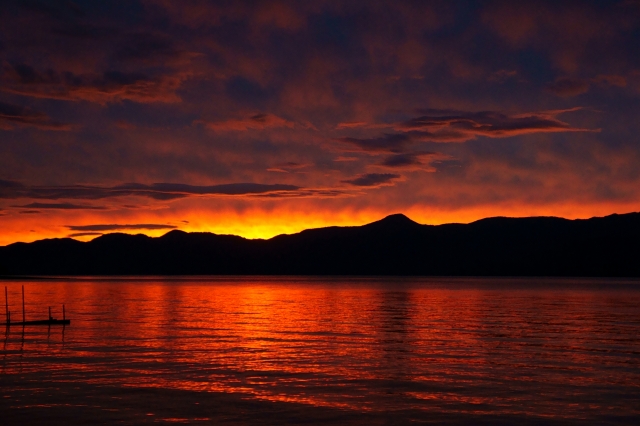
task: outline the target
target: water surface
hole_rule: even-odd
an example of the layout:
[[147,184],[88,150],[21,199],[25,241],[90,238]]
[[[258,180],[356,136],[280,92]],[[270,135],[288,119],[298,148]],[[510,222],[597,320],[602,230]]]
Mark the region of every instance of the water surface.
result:
[[257,278],[88,278],[6,281],[13,320],[21,320],[21,285],[25,286],[27,319],[45,319],[49,305],[55,317],[60,317],[63,302],[70,327],[9,327],[0,343],[0,411],[7,424],[129,423],[187,423],[275,424],[288,422],[392,424],[417,423],[455,423],[637,424],[640,419],[640,287],[639,281],[571,279],[493,279]]

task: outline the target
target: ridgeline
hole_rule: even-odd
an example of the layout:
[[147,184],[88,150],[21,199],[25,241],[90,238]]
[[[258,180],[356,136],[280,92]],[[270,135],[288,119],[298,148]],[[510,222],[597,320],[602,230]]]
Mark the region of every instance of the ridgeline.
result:
[[89,242],[80,242],[69,238],[41,240],[31,243],[16,243],[0,248],[0,274],[6,276],[31,275],[338,275],[493,276],[573,276],[640,277],[640,212],[583,220],[570,220],[552,217],[510,218],[499,217],[483,219],[469,224],[421,225],[400,214],[392,215],[373,223],[356,227],[331,227],[307,230],[294,235],[282,235],[266,240],[249,240],[238,236],[172,231],[160,237],[114,233],[101,236]]

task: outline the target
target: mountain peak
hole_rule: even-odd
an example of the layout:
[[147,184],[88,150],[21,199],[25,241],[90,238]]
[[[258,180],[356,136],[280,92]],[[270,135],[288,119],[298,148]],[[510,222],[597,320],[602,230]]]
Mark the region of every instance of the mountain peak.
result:
[[401,213],[396,213],[398,214],[393,214],[386,217],[374,223],[397,226],[405,226],[409,225],[412,226],[419,225],[418,223],[412,220],[405,215]]
[[161,238],[166,238],[164,239],[171,238],[179,238],[189,234],[188,233],[184,231],[177,229],[173,229],[162,236]]

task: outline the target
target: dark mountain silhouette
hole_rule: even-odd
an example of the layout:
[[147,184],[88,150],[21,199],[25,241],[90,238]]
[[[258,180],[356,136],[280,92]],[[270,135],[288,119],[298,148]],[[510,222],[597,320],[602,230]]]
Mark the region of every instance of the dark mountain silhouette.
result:
[[292,235],[281,235],[268,240],[249,240],[236,236],[207,233],[187,233],[175,230],[157,238],[117,233],[105,235],[88,242],[81,242],[71,239],[51,239],[0,247],[0,273],[6,275],[79,275],[274,274],[327,275],[443,275],[506,276],[587,276],[640,277],[640,212],[584,220],[570,220],[552,217],[510,218],[497,217],[480,220],[470,224],[420,225],[401,214],[391,215],[379,221],[358,227],[332,227],[308,230]]

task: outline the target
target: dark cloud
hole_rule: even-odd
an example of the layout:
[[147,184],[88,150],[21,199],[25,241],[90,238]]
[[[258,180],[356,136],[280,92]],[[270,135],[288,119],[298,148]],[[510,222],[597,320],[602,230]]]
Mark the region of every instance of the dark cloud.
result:
[[78,233],[72,233],[66,236],[69,238],[81,237],[90,236],[99,236],[104,234],[97,232],[80,232]]
[[103,210],[106,208],[100,206],[82,205],[67,203],[41,203],[35,202],[30,204],[13,206],[11,207],[22,208],[47,209],[72,210]]
[[103,231],[126,230],[153,230],[174,229],[178,228],[176,226],[161,224],[96,224],[92,225],[75,225],[67,226],[68,229],[72,231]]
[[346,183],[351,185],[363,187],[377,187],[382,186],[389,185],[393,184],[393,181],[401,178],[401,176],[397,174],[385,173],[367,173],[359,176],[353,179],[347,180],[343,180],[342,183]]
[[412,142],[412,138],[406,134],[385,134],[379,138],[362,139],[346,137],[338,140],[342,142],[353,145],[358,148],[358,150],[369,152],[388,152],[395,153],[404,151]]
[[574,96],[585,93],[589,90],[589,82],[580,79],[568,78],[558,78],[554,83],[548,86],[547,89],[553,93],[559,96],[565,97],[569,97]]
[[119,129],[126,130],[132,130],[136,128],[136,125],[125,120],[116,120],[114,123],[115,127]]
[[492,111],[473,112],[437,109],[423,109],[419,111],[425,114],[409,120],[388,125],[404,133],[386,134],[378,138],[367,139],[347,138],[340,138],[341,142],[355,145],[364,151],[373,152],[406,153],[411,145],[420,142],[464,142],[478,137],[501,138],[540,133],[579,132],[592,132],[600,130],[574,127],[556,118],[559,114],[577,110],[577,109],[546,111],[516,114],[508,114]]
[[336,189],[299,189],[301,190],[293,191],[273,192],[253,195],[253,197],[266,198],[333,198],[353,195],[350,192]]
[[626,77],[618,75],[603,75],[601,74],[592,79],[592,82],[602,85],[609,86],[623,87],[627,86],[628,82]]
[[161,59],[165,61],[174,59],[187,54],[176,47],[173,41],[167,35],[137,32],[137,33],[128,34],[119,47],[114,56],[120,61],[131,62],[146,62]]
[[223,121],[209,122],[201,120],[196,120],[194,124],[203,124],[208,128],[215,131],[237,131],[258,130],[262,130],[270,128],[279,128],[283,127],[292,128],[296,125],[292,122],[272,114],[259,113],[246,118],[225,120]]
[[379,165],[390,167],[402,167],[418,165],[422,164],[419,159],[417,155],[409,153],[403,154],[398,154],[386,157]]
[[[24,187],[24,185],[18,182],[0,179],[0,191],[16,190]],[[1,195],[3,193],[1,192],[0,192]]]
[[113,31],[106,28],[103,28],[92,25],[74,22],[66,25],[61,25],[51,30],[53,34],[80,40],[97,40],[113,34]]
[[544,111],[516,114],[509,114],[493,111],[472,112],[429,109],[422,110],[423,115],[397,125],[396,129],[407,131],[414,139],[426,141],[465,141],[481,136],[492,138],[501,138],[538,133],[579,132],[586,132],[598,130],[572,127],[569,123],[558,120],[556,116],[563,113],[578,110],[575,108],[567,110]]
[[436,170],[429,164],[433,159],[447,157],[435,152],[411,152],[407,153],[397,154],[385,157],[381,162],[377,163],[378,166],[395,169],[394,168],[410,170],[419,170],[432,171]]
[[627,84],[627,78],[619,75],[608,75],[600,74],[587,80],[576,78],[561,77],[557,79],[551,84],[546,87],[547,90],[561,97],[570,97],[579,95],[588,92],[591,86],[594,85],[601,87],[625,87]]
[[135,196],[146,197],[158,200],[169,200],[201,195],[236,196],[247,196],[261,194],[267,194],[297,196],[294,194],[312,194],[315,190],[307,190],[293,185],[275,184],[236,183],[208,186],[199,186],[171,183],[157,183],[149,185],[132,183],[109,187],[81,185],[57,186],[28,186],[17,182],[0,180],[0,199],[30,198],[39,199],[85,199],[90,200],[126,196]]
[[37,210],[23,210],[25,211],[20,211],[19,214],[40,214],[41,212]]
[[267,169],[268,171],[275,172],[289,173],[294,172],[298,170],[303,169],[309,166],[309,164],[300,163],[288,161],[288,162],[279,163]]
[[43,130],[51,130],[66,131],[71,129],[71,125],[54,121],[46,113],[35,111],[29,108],[17,105],[0,102],[0,130],[10,130],[16,126],[23,127],[34,127]]
[[19,7],[36,12],[62,20],[85,17],[85,13],[82,8],[75,3],[70,1],[56,1],[34,0],[25,0],[18,3]]
[[231,98],[241,103],[254,104],[264,102],[270,96],[269,92],[262,87],[259,83],[250,79],[241,76],[237,76],[230,79],[226,84],[226,94]]
[[163,199],[183,197],[193,195],[226,195],[233,196],[259,194],[278,192],[298,191],[300,188],[294,185],[274,184],[240,183],[236,183],[207,186],[198,186],[182,184],[168,183],[158,183],[149,185],[135,184],[130,184],[113,187],[117,191],[132,191],[132,196],[139,192],[142,195]]
[[491,74],[488,78],[489,81],[493,81],[503,83],[509,79],[513,78],[517,78],[518,74],[518,72],[514,70],[509,70],[501,69]]

